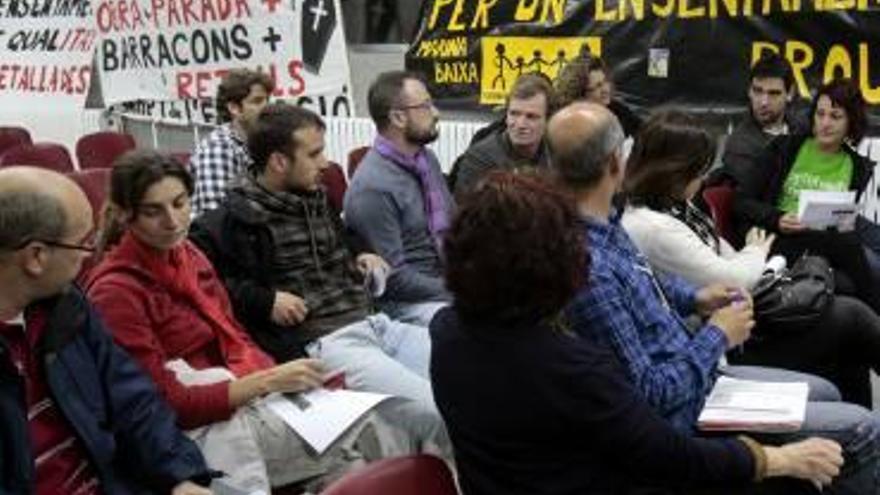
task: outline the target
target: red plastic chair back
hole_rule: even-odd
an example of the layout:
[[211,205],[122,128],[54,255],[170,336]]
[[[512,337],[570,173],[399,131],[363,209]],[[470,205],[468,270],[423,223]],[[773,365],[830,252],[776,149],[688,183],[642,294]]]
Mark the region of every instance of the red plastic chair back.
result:
[[[75,181],[85,193],[92,208],[93,219],[96,229],[99,224],[99,220],[107,197],[109,186],[109,177],[112,169],[104,168],[84,170],[67,173],[68,177]],[[90,271],[95,265],[96,261],[92,256],[84,260],[82,267],[78,275],[77,280],[81,282],[86,281]]]
[[190,164],[191,152],[171,152],[170,155],[182,165],[189,170]]
[[28,130],[22,127],[12,126],[0,126],[0,155],[7,150],[20,145],[28,145],[32,144],[31,136]]
[[354,149],[349,152],[348,157],[347,170],[349,178],[352,178],[357,168],[360,164],[366,154],[370,150],[370,146],[363,146]]
[[85,193],[92,207],[96,220],[100,213],[106,200],[108,192],[111,169],[103,168],[70,172],[67,175],[78,184]]
[[347,184],[342,167],[338,164],[334,162],[329,162],[329,167],[322,172],[322,180],[327,196],[329,202],[337,211],[342,212],[344,196],[347,189]]
[[735,191],[731,186],[723,185],[706,188],[702,194],[703,199],[708,206],[718,234],[729,242],[733,242],[735,238],[735,233],[733,227],[732,210]]
[[110,168],[117,157],[136,147],[135,138],[127,134],[107,131],[89,134],[81,137],[76,143],[76,154],[80,169]]
[[5,151],[0,156],[0,166],[19,165],[27,165],[40,167],[56,171],[62,173],[67,173],[75,170],[71,157],[67,149],[63,145],[54,143],[39,143],[28,145],[20,145]]
[[446,464],[438,458],[427,455],[417,455],[415,456],[399,457],[380,460],[370,464],[362,469],[352,472],[338,480],[323,491],[322,495],[457,495],[457,490],[450,471]]

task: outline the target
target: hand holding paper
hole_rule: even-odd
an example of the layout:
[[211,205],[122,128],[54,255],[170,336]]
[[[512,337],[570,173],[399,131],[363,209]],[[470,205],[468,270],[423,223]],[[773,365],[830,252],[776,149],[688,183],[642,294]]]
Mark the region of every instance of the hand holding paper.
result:
[[826,191],[802,190],[799,196],[798,221],[809,229],[818,230],[824,230],[832,228],[842,232],[853,231],[855,224],[855,220],[859,209],[856,203],[856,193],[852,191]]

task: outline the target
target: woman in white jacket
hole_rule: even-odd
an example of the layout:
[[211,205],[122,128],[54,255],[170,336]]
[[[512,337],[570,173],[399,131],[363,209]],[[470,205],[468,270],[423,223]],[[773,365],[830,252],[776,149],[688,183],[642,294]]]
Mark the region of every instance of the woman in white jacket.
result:
[[[762,274],[774,237],[756,229],[750,231],[745,248],[737,252],[717,234],[712,220],[692,204],[692,200],[702,186],[702,178],[714,159],[715,139],[686,114],[671,109],[655,113],[642,127],[628,160],[624,188],[628,202],[622,222],[634,242],[658,271],[681,276],[697,286],[720,283],[736,288],[747,289],[753,287]],[[839,387],[845,400],[871,407],[870,368],[880,372],[880,319],[871,308],[855,298],[837,295],[818,321],[808,327],[793,329],[770,328],[759,325],[742,350],[728,354],[729,360],[737,364],[768,365],[818,374],[831,380]]]

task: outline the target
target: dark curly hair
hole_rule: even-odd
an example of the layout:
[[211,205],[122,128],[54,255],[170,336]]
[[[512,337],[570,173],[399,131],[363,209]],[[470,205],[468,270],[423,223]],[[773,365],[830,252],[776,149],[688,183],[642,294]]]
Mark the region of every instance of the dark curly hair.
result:
[[218,87],[216,97],[216,108],[219,122],[224,123],[232,120],[232,116],[228,109],[228,103],[241,104],[250,94],[253,85],[259,85],[263,87],[270,96],[275,88],[275,82],[270,76],[262,72],[246,69],[235,69],[228,72],[222,80]]
[[585,54],[570,62],[563,67],[556,79],[554,84],[555,96],[555,109],[561,109],[576,101],[587,99],[590,73],[597,71],[602,71],[609,77],[608,69],[601,57]]
[[831,101],[833,106],[842,108],[847,115],[848,121],[847,136],[852,146],[857,146],[864,136],[867,129],[866,104],[858,85],[851,79],[843,78],[833,80],[822,86],[818,91],[812,102],[810,113],[811,127],[814,120],[819,100],[823,96],[827,96]]
[[170,155],[151,150],[138,150],[126,152],[114,161],[109,180],[108,200],[103,207],[98,243],[98,259],[109,248],[118,243],[126,227],[120,222],[119,217],[122,212],[129,211],[136,212],[144,196],[150,187],[169,177],[179,179],[190,197],[194,190],[194,179],[187,169],[177,160]]
[[540,177],[498,171],[490,174],[472,191],[464,196],[445,240],[446,267],[445,272],[447,286],[454,297],[454,306],[462,319],[471,322],[514,322],[537,321],[557,315],[581,285],[589,262],[582,230],[573,200]]

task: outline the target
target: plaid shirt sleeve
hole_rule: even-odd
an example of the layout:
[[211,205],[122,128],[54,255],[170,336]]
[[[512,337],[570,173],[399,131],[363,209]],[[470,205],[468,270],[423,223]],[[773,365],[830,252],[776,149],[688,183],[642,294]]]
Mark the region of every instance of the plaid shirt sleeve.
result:
[[665,292],[669,298],[671,306],[675,309],[678,314],[687,316],[694,313],[697,289],[694,285],[677,275],[669,273],[657,274],[659,282],[661,283]]
[[228,184],[248,165],[243,158],[241,146],[236,143],[225,133],[215,132],[203,141],[191,158],[190,168],[195,180],[195,188],[192,200],[192,213],[193,217],[218,207],[225,197]]
[[[650,294],[639,295],[643,300],[632,301],[618,280],[609,273],[592,271],[588,290],[583,290],[575,300],[571,308],[571,315],[576,329],[580,332],[586,329],[608,339],[637,387],[644,395],[647,401],[663,416],[670,415],[690,406],[694,416],[702,405],[705,395],[713,380],[713,373],[720,358],[726,348],[726,338],[716,326],[706,326],[690,339],[682,338],[680,346],[673,352],[652,353],[652,348],[661,346],[645,340],[640,315],[634,305],[641,305],[646,312],[666,311]],[[660,331],[671,339],[672,335],[680,331],[676,328],[665,328]],[[672,315],[659,319],[659,323],[674,321]],[[692,425],[678,425],[689,429]]]

